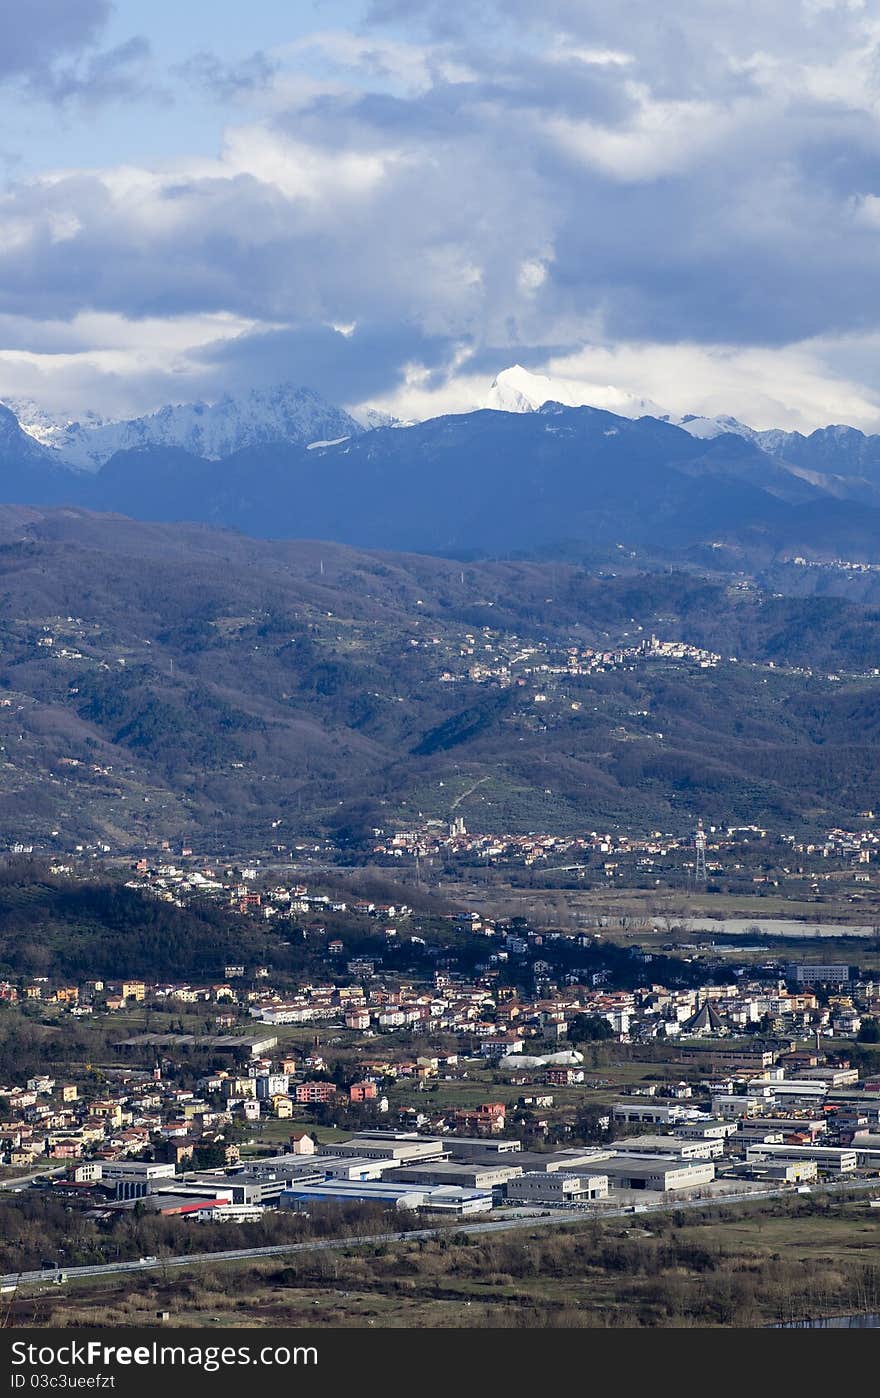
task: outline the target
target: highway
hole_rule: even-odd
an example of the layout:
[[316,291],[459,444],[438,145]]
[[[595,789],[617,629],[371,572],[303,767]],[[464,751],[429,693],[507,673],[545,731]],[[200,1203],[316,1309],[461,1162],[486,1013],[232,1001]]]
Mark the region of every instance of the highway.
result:
[[[222,1251],[184,1254],[161,1258],[61,1268],[67,1279],[135,1273],[281,1256],[307,1252],[339,1250],[437,1237],[436,1227],[371,1235],[328,1239]],[[451,1231],[476,1236],[498,1232],[539,1228],[596,1219],[630,1217],[644,1221],[649,1213],[700,1209],[795,1196],[795,1190],[789,1186],[771,1190],[660,1202],[638,1205],[635,1214],[632,1205],[616,1207],[589,1206],[576,1210],[554,1210],[548,1214],[515,1216],[462,1224]],[[57,1269],[47,1268],[0,1276],[0,1289],[8,1292],[19,1287],[55,1281]],[[859,1190],[880,1190],[880,1178],[845,1181],[810,1186],[811,1195]]]

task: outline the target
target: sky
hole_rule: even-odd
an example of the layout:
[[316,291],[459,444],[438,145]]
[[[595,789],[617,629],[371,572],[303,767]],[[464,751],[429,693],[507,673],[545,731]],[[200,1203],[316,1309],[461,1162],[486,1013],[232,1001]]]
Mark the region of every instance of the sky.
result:
[[753,426],[810,429],[835,421],[880,431],[880,0],[636,0],[351,0],[0,0],[0,399],[32,399],[54,414],[128,416],[161,406],[290,380],[352,409],[371,404],[410,418],[468,410],[483,403],[493,375],[510,365],[647,397],[673,413],[730,413]]

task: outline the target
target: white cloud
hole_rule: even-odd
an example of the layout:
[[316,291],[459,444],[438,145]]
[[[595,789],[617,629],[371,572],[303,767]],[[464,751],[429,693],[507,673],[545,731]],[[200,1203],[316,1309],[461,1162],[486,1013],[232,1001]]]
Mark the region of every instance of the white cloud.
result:
[[438,79],[453,84],[471,81],[476,77],[475,70],[467,63],[452,57],[446,47],[413,43],[345,30],[333,30],[315,33],[293,43],[282,46],[276,51],[279,56],[301,62],[319,58],[341,74],[356,74],[375,79],[413,93],[422,93],[430,89]]
[[[177,384],[266,369],[269,330],[277,329],[293,359],[331,397],[352,393],[351,359],[368,343],[384,376],[379,396],[407,415],[481,402],[493,371],[518,360],[549,373],[614,385],[682,412],[733,412],[758,425],[815,425],[822,415],[875,424],[872,338],[880,324],[878,15],[874,6],[813,0],[683,0],[659,19],[654,0],[585,5],[582,0],[505,0],[506,24],[487,22],[490,5],[382,2],[399,30],[330,31],[225,66],[201,55],[202,80],[247,92],[251,119],[231,123],[215,153],[160,162],[47,171],[0,193],[0,361],[3,372],[83,385],[121,400],[175,393]],[[303,349],[310,334],[325,356],[314,362]]]
[[645,180],[654,181],[668,174],[679,174],[696,165],[740,128],[740,121],[737,111],[709,101],[656,101],[642,84],[629,83],[624,90],[636,106],[632,119],[623,126],[611,127],[592,120],[547,115],[539,118],[539,126],[558,142],[563,150],[581,162],[615,179],[624,181]]
[[[758,429],[778,427],[809,432],[828,423],[843,422],[868,431],[880,432],[880,394],[847,376],[835,361],[874,356],[880,348],[880,336],[808,342],[775,350],[689,344],[645,344],[591,345],[569,355],[553,356],[530,366],[532,372],[585,389],[584,401],[614,411],[616,402],[628,395],[650,399],[673,416],[729,414]],[[411,364],[405,382],[376,405],[405,419],[471,411],[485,405],[491,374],[453,371],[443,384],[432,384],[428,371]],[[509,366],[499,362],[496,371]]]
[[52,412],[65,412],[76,416],[95,406],[108,415],[129,415],[153,409],[171,397],[180,400],[200,395],[205,378],[199,351],[253,332],[257,322],[225,314],[130,320],[120,315],[84,312],[69,321],[29,321],[24,317],[0,316],[0,381],[0,398],[30,398]]

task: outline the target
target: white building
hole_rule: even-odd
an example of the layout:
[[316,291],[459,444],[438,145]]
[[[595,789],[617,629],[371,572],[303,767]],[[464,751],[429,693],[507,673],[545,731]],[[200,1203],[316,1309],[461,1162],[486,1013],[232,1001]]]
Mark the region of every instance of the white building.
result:
[[573,1174],[561,1171],[529,1172],[508,1181],[506,1188],[506,1198],[512,1202],[549,1204],[554,1205],[575,1204],[608,1197],[608,1177],[604,1174],[589,1175]]

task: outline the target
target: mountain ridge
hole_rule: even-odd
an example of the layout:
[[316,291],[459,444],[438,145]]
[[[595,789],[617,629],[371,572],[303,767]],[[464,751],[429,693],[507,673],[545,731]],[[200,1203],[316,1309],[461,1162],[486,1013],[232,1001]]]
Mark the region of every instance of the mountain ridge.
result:
[[[13,413],[28,439],[49,451],[55,463],[79,470],[97,470],[117,451],[153,446],[179,447],[208,460],[220,460],[250,446],[280,443],[322,445],[382,427],[411,427],[456,413],[405,421],[382,409],[366,407],[350,411],[330,403],[313,389],[282,380],[272,386],[222,394],[217,400],[168,403],[151,412],[132,418],[108,418],[89,410],[78,419],[47,411],[30,399],[8,397],[0,405]],[[736,435],[757,445],[770,456],[793,465],[850,475],[840,469],[845,456],[854,465],[870,464],[871,473],[880,476],[880,434],[868,434],[844,424],[830,424],[807,434],[783,429],[755,429],[730,415],[673,414],[651,399],[608,384],[540,374],[515,363],[494,376],[482,403],[475,409],[520,414],[536,412],[552,402],[568,408],[589,407],[632,419],[651,417],[680,428],[705,441],[721,435]]]
[[[364,426],[307,390],[284,386],[207,406],[162,410],[148,419],[84,428],[85,435],[105,433],[101,450],[89,448],[89,468],[68,469],[58,452],[24,432],[10,408],[0,408],[0,498],[11,504],[80,506],[148,520],[205,522],[266,538],[329,538],[348,545],[466,556],[523,555],[612,559],[620,548],[661,563],[727,549],[731,567],[762,565],[775,556],[880,561],[880,440],[840,426],[805,435],[755,432],[732,420],[674,422],[629,403],[629,415],[594,406],[570,406],[551,399],[534,408],[523,399],[514,412],[497,406],[405,424]],[[501,387],[518,392],[540,376],[510,371]]]
[[[247,446],[285,441],[303,445],[316,440],[335,440],[360,433],[366,429],[342,408],[335,407],[309,388],[283,383],[268,389],[252,389],[240,395],[225,394],[213,403],[201,401],[166,405],[152,413],[129,419],[109,420],[90,413],[81,422],[45,414],[30,402],[17,400],[19,410],[32,426],[28,436],[53,454],[58,464],[94,473],[118,452],[149,447],[181,448],[209,460],[220,460]],[[15,402],[8,410],[15,412]]]
[[[167,838],[209,849],[289,847],[323,832],[369,852],[373,828],[448,816],[452,801],[473,830],[689,829],[699,812],[736,823],[773,819],[785,827],[852,820],[875,801],[880,709],[872,673],[880,640],[880,584],[865,604],[838,597],[778,597],[779,578],[742,592],[722,579],[668,570],[597,578],[578,566],[525,561],[461,563],[437,557],[353,549],[327,542],[262,541],[200,525],[151,524],[75,509],[0,508],[0,736],[4,765],[0,810],[4,836],[54,850],[97,838],[134,850]],[[638,659],[638,647],[652,636],[714,651],[718,661]]]

